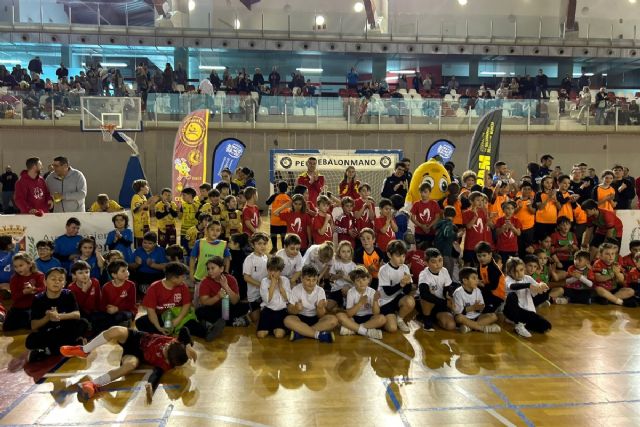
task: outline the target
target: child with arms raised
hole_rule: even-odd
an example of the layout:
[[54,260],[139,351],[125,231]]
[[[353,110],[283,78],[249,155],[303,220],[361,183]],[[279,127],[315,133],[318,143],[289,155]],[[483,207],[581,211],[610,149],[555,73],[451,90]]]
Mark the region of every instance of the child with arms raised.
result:
[[291,330],[291,341],[299,339],[303,337],[314,338],[321,342],[332,343],[335,339],[333,332],[331,332],[338,324],[337,318],[333,315],[327,313],[327,302],[324,290],[318,286],[318,272],[315,267],[308,265],[302,268],[301,282],[291,290],[288,307],[289,314],[284,320],[284,325]]

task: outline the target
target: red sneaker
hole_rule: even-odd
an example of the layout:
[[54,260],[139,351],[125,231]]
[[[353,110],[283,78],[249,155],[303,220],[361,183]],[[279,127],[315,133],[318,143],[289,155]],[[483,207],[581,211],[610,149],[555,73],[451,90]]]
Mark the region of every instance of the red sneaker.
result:
[[97,385],[91,381],[86,381],[79,384],[78,387],[79,388],[78,393],[79,398],[83,401],[86,401],[92,398],[99,389]]
[[77,345],[79,346],[64,346],[60,347],[60,352],[63,356],[68,357],[74,357],[85,358],[90,354],[83,351],[82,346]]

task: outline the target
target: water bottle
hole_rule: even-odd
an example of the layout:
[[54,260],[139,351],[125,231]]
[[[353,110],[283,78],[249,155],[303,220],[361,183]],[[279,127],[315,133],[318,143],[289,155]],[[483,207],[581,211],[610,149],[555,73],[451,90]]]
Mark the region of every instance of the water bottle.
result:
[[172,319],[173,318],[172,313],[171,311],[167,311],[164,321],[164,328],[170,330],[173,328]]
[[225,293],[222,299],[222,307],[221,305],[222,311],[222,319],[226,321],[228,321],[230,316],[229,309],[229,298],[228,294]]

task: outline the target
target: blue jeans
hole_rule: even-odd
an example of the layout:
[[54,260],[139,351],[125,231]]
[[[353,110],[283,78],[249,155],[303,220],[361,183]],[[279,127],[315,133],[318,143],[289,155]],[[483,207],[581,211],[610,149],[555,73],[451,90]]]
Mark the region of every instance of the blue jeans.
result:
[[2,194],[2,206],[4,213],[10,213],[9,206],[11,205],[14,209],[15,207],[15,203],[14,205],[13,198],[14,192],[12,191],[3,191]]

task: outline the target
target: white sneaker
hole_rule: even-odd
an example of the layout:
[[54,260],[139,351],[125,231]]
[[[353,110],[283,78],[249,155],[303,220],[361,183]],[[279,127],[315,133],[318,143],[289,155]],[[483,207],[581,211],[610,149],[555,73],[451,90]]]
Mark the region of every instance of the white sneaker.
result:
[[519,335],[525,338],[529,338],[532,336],[531,334],[526,328],[524,323],[517,323],[515,327],[515,332]]
[[550,307],[551,304],[549,300],[547,300],[543,302],[536,307],[538,308]]
[[382,331],[378,329],[368,329],[367,331],[367,335],[369,338],[376,339],[382,339]]
[[401,332],[406,333],[410,332],[410,328],[409,327],[403,319],[399,318],[398,317],[397,324],[398,328]]
[[499,325],[495,324],[490,324],[492,325],[487,325],[483,327],[483,332],[486,333],[500,333],[501,331],[501,329]]
[[565,297],[556,297],[554,302],[556,303],[554,304],[563,305],[568,304],[568,299]]
[[355,335],[355,332],[343,326],[341,326],[339,334],[342,336],[346,336]]
[[459,328],[460,333],[465,334],[471,332],[471,330],[468,326],[464,325],[461,325]]

